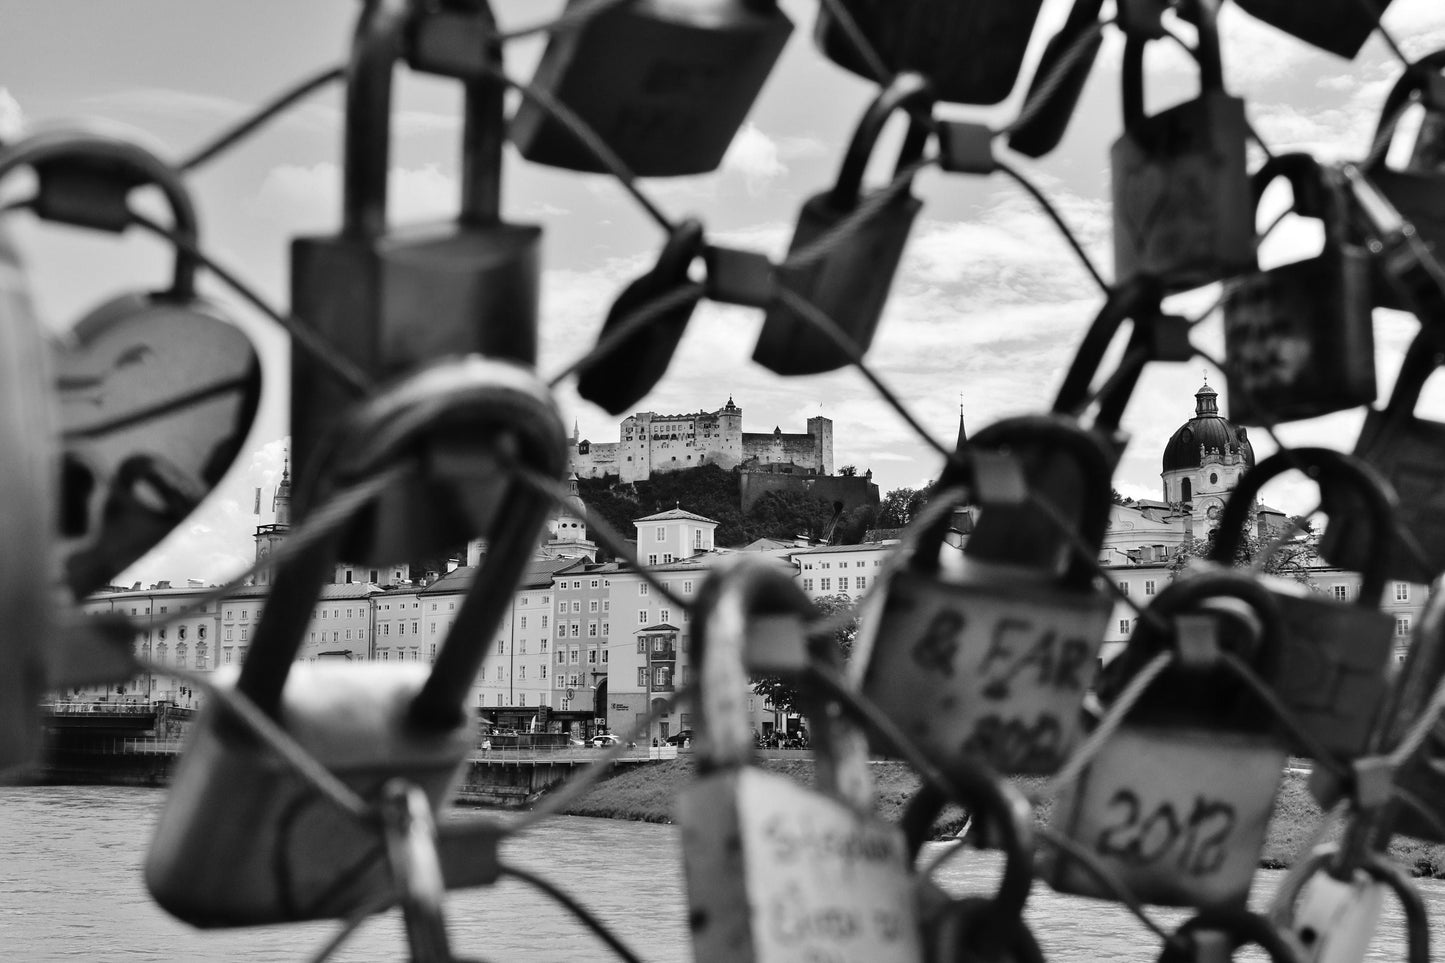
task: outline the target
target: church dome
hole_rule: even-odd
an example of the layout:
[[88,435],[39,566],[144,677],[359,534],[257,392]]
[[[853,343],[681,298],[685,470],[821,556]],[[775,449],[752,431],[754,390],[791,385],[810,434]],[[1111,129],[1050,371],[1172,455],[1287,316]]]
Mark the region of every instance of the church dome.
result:
[[1217,403],[1217,392],[1206,383],[1196,393],[1196,415],[1174,432],[1164,449],[1162,467],[1164,472],[1201,467],[1203,450],[1216,451],[1221,458],[1226,452],[1234,452],[1246,467],[1254,467],[1255,456],[1245,428],[1234,425],[1219,414]]

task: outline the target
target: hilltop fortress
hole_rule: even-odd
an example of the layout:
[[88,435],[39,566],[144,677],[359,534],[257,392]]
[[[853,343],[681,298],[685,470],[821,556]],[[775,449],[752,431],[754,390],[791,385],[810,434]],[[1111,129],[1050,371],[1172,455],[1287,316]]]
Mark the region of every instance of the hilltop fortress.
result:
[[777,426],[770,434],[742,431],[742,410],[729,398],[726,405],[716,411],[679,414],[635,413],[620,422],[618,442],[596,443],[579,438],[575,427],[570,450],[571,469],[579,477],[617,476],[623,484],[648,479],[651,475],[707,465],[773,473],[828,476],[833,473],[833,421],[821,416],[807,418],[805,433],[785,433]]

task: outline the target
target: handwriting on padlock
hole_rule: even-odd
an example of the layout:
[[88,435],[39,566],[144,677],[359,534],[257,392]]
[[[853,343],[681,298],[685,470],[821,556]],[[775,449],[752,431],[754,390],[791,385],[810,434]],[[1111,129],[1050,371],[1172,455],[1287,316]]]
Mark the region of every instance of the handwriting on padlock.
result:
[[905,928],[910,922],[904,913],[845,904],[816,905],[796,884],[785,888],[771,906],[768,918],[769,932],[782,945],[810,944],[801,948],[805,959],[841,961],[847,957],[829,952],[818,943],[850,943],[865,939],[895,942],[903,939]]
[[964,638],[970,622],[959,610],[946,609],[936,613],[912,650],[913,659],[922,668],[937,671],[951,678],[957,673],[972,673],[983,680],[982,694],[989,699],[1006,699],[1010,694],[1010,683],[1017,677],[1032,670],[1036,684],[1077,691],[1083,689],[1086,681],[1081,674],[1088,663],[1091,648],[1084,638],[1062,634],[1059,627],[1016,617],[1005,617],[989,625],[979,626],[979,637],[986,631],[988,642],[977,665],[958,665],[958,654],[971,651]]
[[787,813],[775,815],[764,824],[762,832],[771,856],[781,864],[811,863],[827,859],[846,873],[859,863],[886,863],[897,860],[899,856],[894,835],[867,824],[829,827],[818,825],[808,814]]
[[1198,876],[1216,873],[1223,864],[1236,819],[1235,807],[1227,801],[1196,795],[1191,808],[1181,806],[1177,812],[1173,803],[1167,800],[1152,807],[1146,806],[1132,789],[1121,789],[1115,792],[1108,805],[1109,811],[1119,813],[1119,820],[1103,830],[1096,840],[1095,849],[1101,854],[1139,865],[1168,862],[1183,873]]

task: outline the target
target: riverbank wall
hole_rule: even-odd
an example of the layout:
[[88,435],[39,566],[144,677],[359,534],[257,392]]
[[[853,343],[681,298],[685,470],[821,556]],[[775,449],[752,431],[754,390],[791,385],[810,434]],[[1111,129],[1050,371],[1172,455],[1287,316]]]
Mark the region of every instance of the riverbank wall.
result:
[[[615,773],[602,781],[578,802],[564,810],[564,814],[667,823],[673,822],[675,798],[696,779],[692,761],[687,755],[670,762],[660,762]],[[1285,868],[1312,844],[1324,814],[1307,789],[1308,774],[1291,769],[1284,776],[1269,827],[1261,860],[1263,868]],[[878,814],[885,820],[898,821],[909,799],[916,793],[922,782],[904,762],[880,761],[872,764]],[[1390,853],[1417,876],[1445,878],[1445,847],[1397,837],[1391,844]],[[762,760],[760,767],[809,786],[813,783],[813,762],[800,757],[794,760]],[[935,839],[953,835],[964,825],[966,815],[951,805],[940,814],[933,827]],[[1042,791],[1047,780],[1022,778],[1014,781],[1028,794]],[[1048,821],[1052,807],[1047,800],[1035,808],[1035,817],[1041,824]],[[1339,837],[1338,819],[1319,842],[1331,841]]]

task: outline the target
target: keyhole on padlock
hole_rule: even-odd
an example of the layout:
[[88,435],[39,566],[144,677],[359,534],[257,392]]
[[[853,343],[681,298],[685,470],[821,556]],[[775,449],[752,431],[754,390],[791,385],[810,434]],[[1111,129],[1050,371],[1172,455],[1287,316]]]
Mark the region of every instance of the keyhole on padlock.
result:
[[1311,926],[1304,926],[1295,934],[1306,949],[1311,949],[1319,938],[1319,934],[1315,928]]

